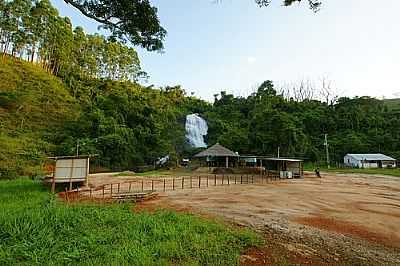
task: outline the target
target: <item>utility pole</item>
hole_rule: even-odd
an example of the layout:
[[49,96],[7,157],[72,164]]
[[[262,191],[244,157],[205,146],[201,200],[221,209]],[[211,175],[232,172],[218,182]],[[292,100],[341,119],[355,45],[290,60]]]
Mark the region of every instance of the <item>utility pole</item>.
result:
[[79,139],[77,140],[76,149],[76,156],[79,156]]
[[328,170],[330,167],[329,152],[328,136],[328,134],[325,134],[325,140],[324,144],[326,151],[326,159]]

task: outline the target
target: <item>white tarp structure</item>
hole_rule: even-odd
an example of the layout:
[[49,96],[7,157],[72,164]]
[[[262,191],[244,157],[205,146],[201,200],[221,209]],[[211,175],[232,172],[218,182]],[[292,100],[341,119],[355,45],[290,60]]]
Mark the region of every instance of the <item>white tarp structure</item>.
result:
[[69,182],[72,180],[72,182],[81,182],[86,181],[89,171],[89,158],[72,158],[70,159],[60,159],[56,160],[54,172],[54,176],[56,180],[56,183],[60,183]]
[[90,156],[85,156],[70,156],[54,157],[50,157],[54,162],[53,167],[53,171],[49,181],[52,183],[52,189],[54,192],[56,183],[70,183],[70,189],[72,189],[72,183],[83,182],[88,183],[89,167]]

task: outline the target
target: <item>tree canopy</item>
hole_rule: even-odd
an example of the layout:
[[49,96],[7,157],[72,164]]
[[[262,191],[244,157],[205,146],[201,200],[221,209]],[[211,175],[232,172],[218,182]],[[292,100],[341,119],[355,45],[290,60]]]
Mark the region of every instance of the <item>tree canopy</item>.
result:
[[[133,45],[138,45],[150,51],[158,51],[163,49],[163,42],[167,32],[161,25],[157,12],[157,8],[152,5],[149,0],[63,0],[81,12],[85,16],[101,23],[102,27],[110,31],[112,36],[124,41],[129,40]],[[317,0],[306,0],[309,4],[310,8],[316,11],[320,7],[321,2]],[[271,0],[253,0],[261,7],[268,6]],[[289,6],[296,2],[300,2],[303,0],[283,0],[284,6]]]
[[163,46],[163,41],[167,32],[161,25],[157,13],[157,8],[151,5],[150,0],[65,0],[63,1],[71,5],[80,11],[84,15],[102,24],[103,27],[111,32],[113,36],[118,38],[121,40],[128,40],[135,45],[139,45],[150,51],[162,50]]

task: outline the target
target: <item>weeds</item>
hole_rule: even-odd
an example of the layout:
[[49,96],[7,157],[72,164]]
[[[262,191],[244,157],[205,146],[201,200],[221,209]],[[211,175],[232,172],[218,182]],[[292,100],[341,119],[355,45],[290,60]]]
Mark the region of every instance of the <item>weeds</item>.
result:
[[122,264],[139,265],[168,265],[172,264],[211,265],[237,265],[240,252],[243,248],[257,244],[259,240],[253,232],[229,228],[222,224],[202,219],[186,214],[179,214],[169,211],[161,210],[155,213],[133,213],[130,205],[77,205],[69,206],[59,201],[37,182],[29,180],[0,181],[0,260],[0,265],[29,264],[118,265]]

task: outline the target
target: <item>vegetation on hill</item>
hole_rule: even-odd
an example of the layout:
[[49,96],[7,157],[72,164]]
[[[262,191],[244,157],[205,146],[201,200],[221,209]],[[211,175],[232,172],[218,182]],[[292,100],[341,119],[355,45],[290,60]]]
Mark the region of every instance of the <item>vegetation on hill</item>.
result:
[[281,156],[292,156],[303,157],[314,162],[323,162],[325,158],[324,134],[328,134],[330,155],[333,162],[342,162],[345,153],[362,153],[381,152],[400,159],[400,116],[398,112],[390,110],[386,107],[383,101],[368,97],[342,98],[322,101],[306,97],[302,97],[284,96],[284,93],[277,93],[271,81],[265,81],[256,92],[245,98],[235,96],[222,92],[211,108],[204,113],[210,126],[208,142],[213,143],[218,142],[241,153],[276,155],[279,146]]
[[240,253],[244,248],[258,244],[259,240],[255,234],[249,231],[232,228],[223,224],[205,220],[188,214],[179,214],[168,211],[158,211],[152,214],[145,212],[136,213],[131,210],[132,205],[103,205],[85,204],[67,205],[58,201],[38,182],[20,179],[0,182],[0,251],[0,265],[28,264],[55,265],[65,264],[82,265],[190,265],[234,265],[238,263]]
[[76,101],[65,87],[62,81],[55,77],[45,72],[40,68],[27,62],[16,60],[12,60],[5,58],[0,66],[0,78],[1,82],[0,99],[0,178],[11,178],[20,175],[34,175],[41,171],[41,163],[45,154],[49,153],[55,148],[51,141],[54,135],[59,134],[66,123],[76,118],[80,111],[80,108]]
[[395,98],[393,99],[385,99],[383,100],[385,104],[388,108],[390,110],[396,111],[400,111],[400,98]]

